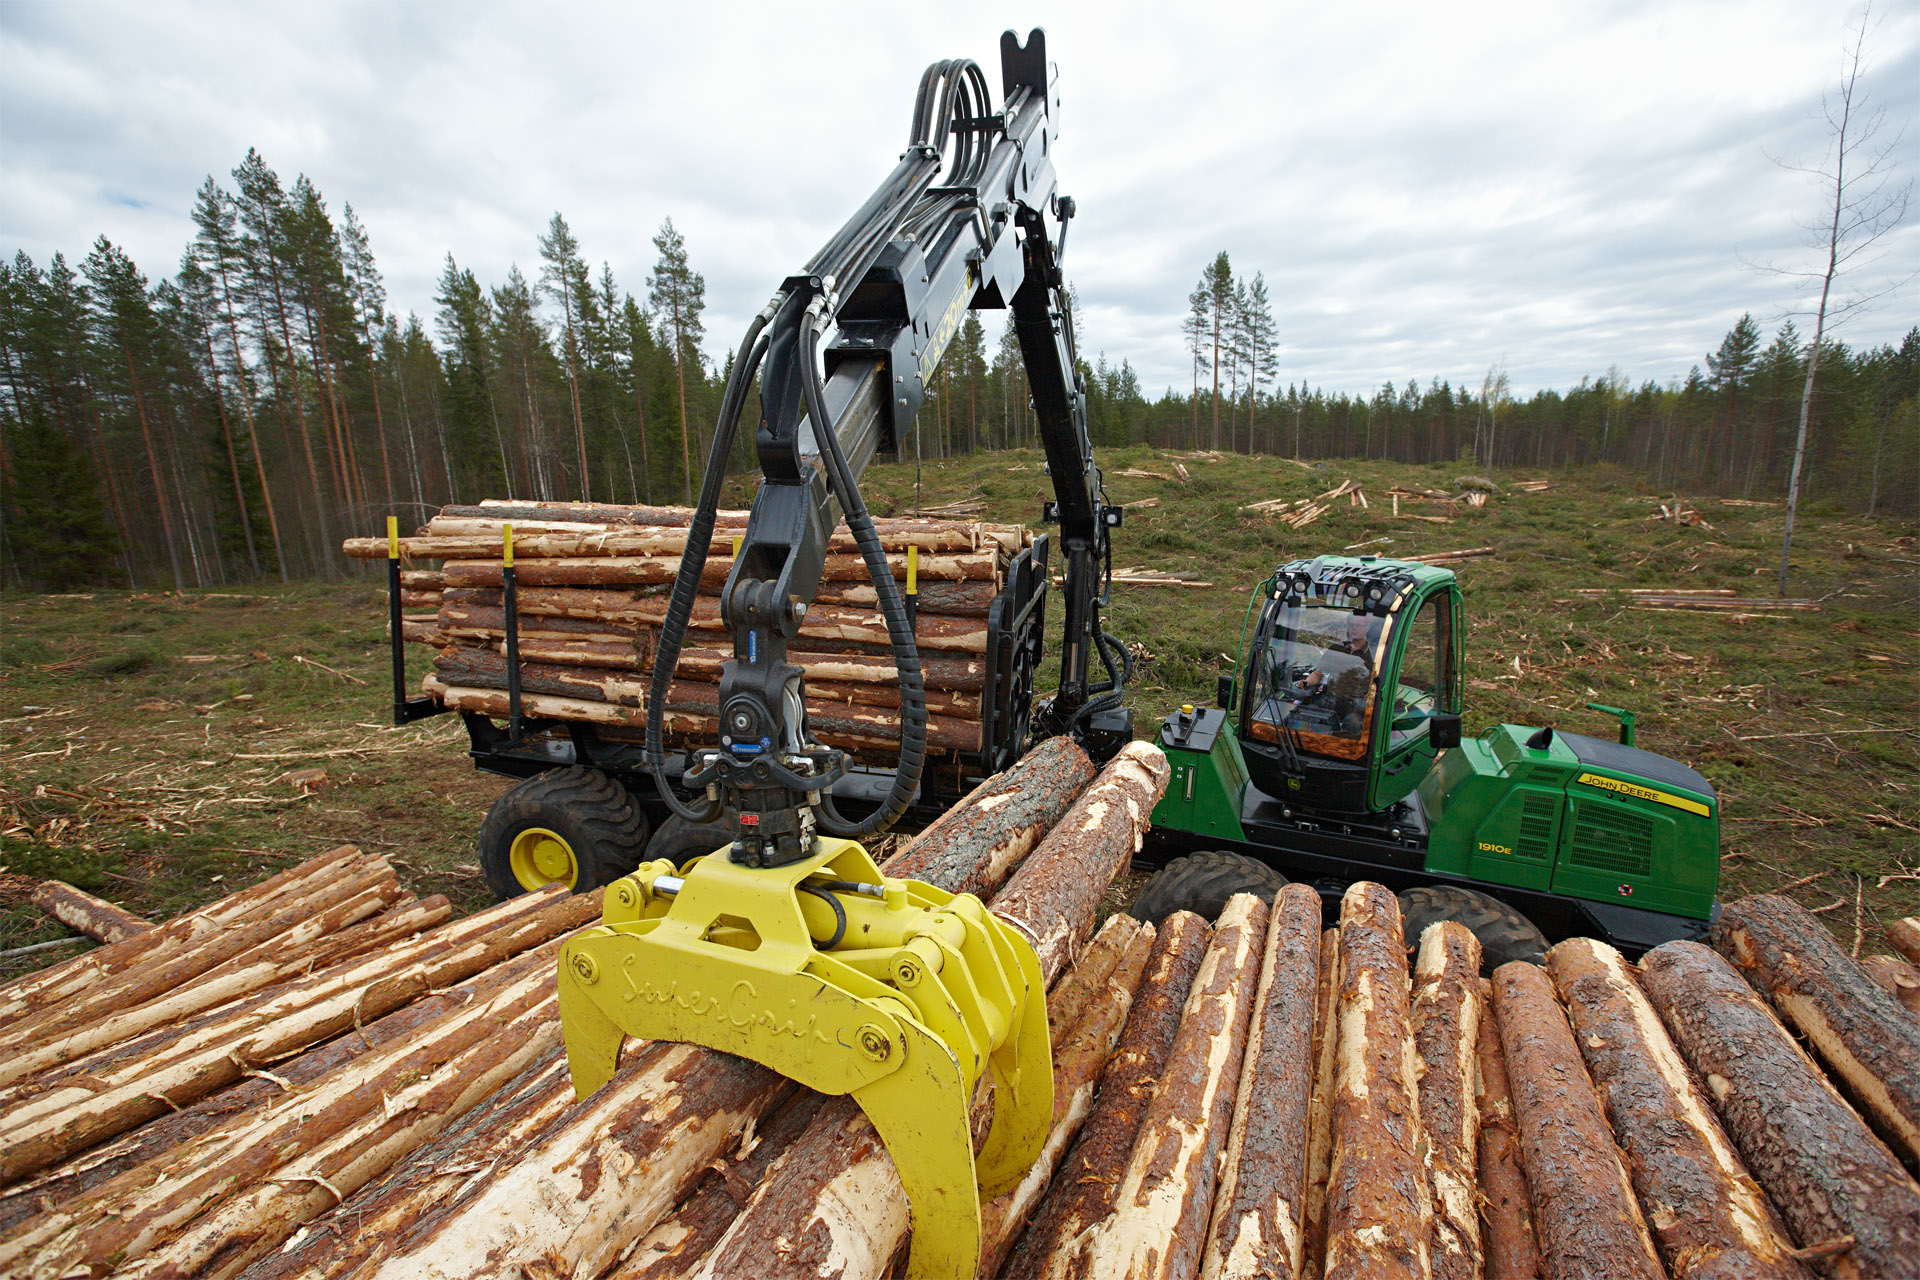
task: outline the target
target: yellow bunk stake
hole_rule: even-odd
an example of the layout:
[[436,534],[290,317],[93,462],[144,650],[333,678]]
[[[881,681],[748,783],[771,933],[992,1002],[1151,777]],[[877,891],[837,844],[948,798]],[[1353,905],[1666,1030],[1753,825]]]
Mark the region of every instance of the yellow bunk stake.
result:
[[[971,895],[955,895],[923,882],[885,878],[859,843],[820,836],[810,857],[785,867],[764,869],[735,865],[724,848],[681,867],[657,860],[607,887],[602,924],[563,945],[559,959],[559,1006],[576,1095],[584,1099],[613,1076],[623,1037],[688,1042],[749,1058],[823,1094],[854,1096],[892,1155],[912,1204],[915,1230],[908,1275],[927,1278],[974,1274],[980,1246],[979,1203],[1017,1184],[1041,1149],[1051,1119],[1053,1086],[1043,977],[1033,947]],[[968,1118],[975,1082],[988,1071],[996,1089],[992,1127],[976,1163]]]

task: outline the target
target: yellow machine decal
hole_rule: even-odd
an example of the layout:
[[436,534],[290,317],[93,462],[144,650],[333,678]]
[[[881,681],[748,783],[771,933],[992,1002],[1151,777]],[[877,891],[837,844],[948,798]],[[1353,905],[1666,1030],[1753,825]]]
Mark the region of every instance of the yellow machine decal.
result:
[[1708,806],[1697,801],[1657,790],[1637,784],[1583,772],[1575,779],[1579,783],[1644,800],[1660,803],[1702,816],[1712,816]]
[[975,289],[975,275],[970,266],[966,271],[964,285],[934,328],[922,353],[920,363],[923,374],[931,374],[955,333],[970,304]]

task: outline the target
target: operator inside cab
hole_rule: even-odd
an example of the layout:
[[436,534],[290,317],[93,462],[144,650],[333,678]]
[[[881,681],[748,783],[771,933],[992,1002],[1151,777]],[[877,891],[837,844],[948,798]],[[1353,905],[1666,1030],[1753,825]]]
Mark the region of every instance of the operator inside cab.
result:
[[1277,621],[1263,656],[1252,714],[1252,737],[1275,742],[1283,730],[1299,735],[1302,748],[1349,759],[1364,754],[1375,663],[1384,622],[1381,618],[1341,608],[1303,606],[1290,609]]

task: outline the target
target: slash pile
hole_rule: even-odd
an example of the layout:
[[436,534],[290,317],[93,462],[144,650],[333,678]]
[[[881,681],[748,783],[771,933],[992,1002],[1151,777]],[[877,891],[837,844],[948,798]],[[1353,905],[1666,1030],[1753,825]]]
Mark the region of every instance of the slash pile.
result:
[[[405,638],[438,651],[424,689],[448,707],[504,717],[507,700],[502,569],[502,528],[513,524],[523,705],[528,714],[603,726],[614,736],[643,727],[654,648],[686,541],[691,509],[594,504],[491,502],[444,508],[415,535],[400,542],[404,562],[440,561],[439,569],[403,569],[403,606],[422,611],[402,622]],[[879,519],[875,525],[896,579],[904,585],[912,549],[918,599],[916,627],[927,696],[929,749],[936,752],[979,751],[989,608],[1003,586],[1009,560],[1031,541],[1022,527],[934,519]],[[887,630],[864,562],[844,528],[831,541],[824,579],[788,657],[806,671],[809,719],[820,741],[863,755],[890,759],[897,748],[899,696]],[[722,511],[664,714],[668,741],[675,744],[717,735],[720,664],[730,655],[719,599],[747,513]],[[389,555],[385,538],[352,538],[342,546],[349,558],[376,559]]]
[[[1169,773],[1157,748],[1137,742],[1098,774],[1077,747],[1055,739],[981,787],[896,855],[887,870],[980,895],[1034,940],[1045,973],[1057,1095],[1049,1135],[1027,1179],[983,1210],[982,1277],[1910,1277],[1920,1245],[1920,1023],[1790,901],[1759,896],[1726,907],[1711,947],[1669,943],[1636,965],[1588,938],[1554,946],[1544,967],[1510,963],[1483,980],[1478,941],[1455,923],[1427,929],[1410,964],[1396,898],[1377,884],[1352,885],[1328,930],[1316,891],[1290,884],[1269,902],[1235,896],[1213,924],[1181,911],[1154,927],[1117,914],[1094,931],[1097,903],[1133,854]],[[0,991],[7,1082],[0,1140],[0,1275],[426,1280],[437,1277],[889,1277],[911,1247],[911,1211],[891,1161],[857,1107],[802,1091],[752,1063],[687,1045],[631,1044],[612,1083],[575,1102],[560,1043],[551,969],[560,940],[599,915],[594,896],[532,895],[450,924],[443,903],[407,901],[383,861],[343,849]]]

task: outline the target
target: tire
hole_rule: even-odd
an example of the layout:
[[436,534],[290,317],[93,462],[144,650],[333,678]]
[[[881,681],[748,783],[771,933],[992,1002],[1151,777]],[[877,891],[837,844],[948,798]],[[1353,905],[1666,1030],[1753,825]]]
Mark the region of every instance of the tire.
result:
[[1419,886],[1399,894],[1406,944],[1410,949],[1417,948],[1422,931],[1433,923],[1450,920],[1466,926],[1482,944],[1482,976],[1488,976],[1503,963],[1518,960],[1544,965],[1547,941],[1541,931],[1516,909],[1485,894],[1451,885]]
[[1213,923],[1232,895],[1245,892],[1269,901],[1288,883],[1280,873],[1253,858],[1226,851],[1203,851],[1171,860],[1151,878],[1136,897],[1130,912],[1137,919],[1157,925],[1176,910],[1192,911]]
[[613,881],[637,866],[650,831],[647,817],[622,784],[603,772],[578,765],[544,773],[515,785],[497,799],[481,825],[477,841],[478,859],[495,901],[504,901],[554,882],[566,884],[575,892],[584,892]]
[[645,851],[645,861],[666,858],[681,867],[690,859],[712,853],[719,848],[731,843],[732,837],[722,824],[693,825],[677,815],[671,815],[657,828]]

